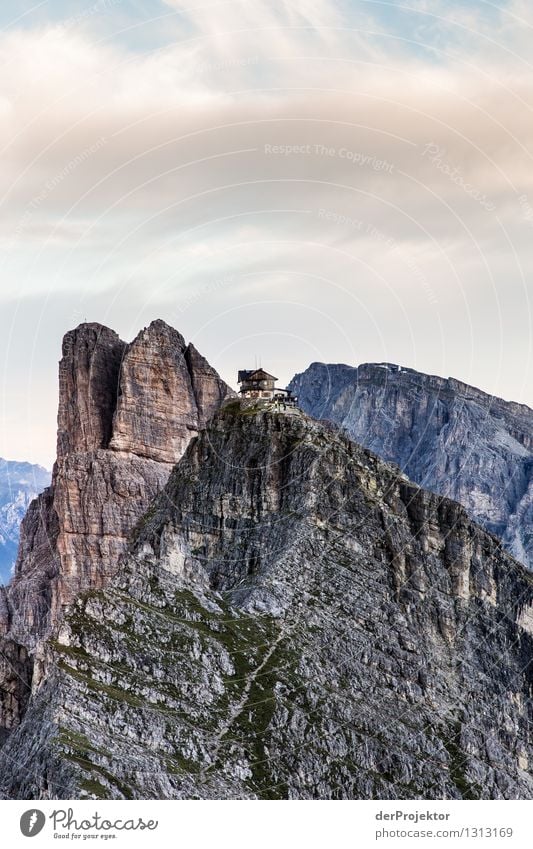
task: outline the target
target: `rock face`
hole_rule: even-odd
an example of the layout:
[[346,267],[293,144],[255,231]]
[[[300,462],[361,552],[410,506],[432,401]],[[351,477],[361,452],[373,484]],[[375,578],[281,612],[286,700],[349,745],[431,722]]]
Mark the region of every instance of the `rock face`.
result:
[[416,487],[401,473],[341,434],[304,416],[251,412],[234,403],[227,406],[189,447],[137,530],[112,584],[80,596],[53,640],[44,645],[47,674],[36,689],[23,721],[0,752],[0,790],[6,798],[393,798],[398,799],[533,798],[533,748],[528,730],[532,722],[533,577],[469,518],[462,506]]
[[1,640],[0,645],[0,680],[3,684],[0,688],[0,744],[1,746],[12,730],[17,727],[25,711],[30,698],[33,672],[33,661],[27,649],[10,640]]
[[43,490],[50,484],[51,474],[41,466],[23,462],[6,461],[0,458],[0,584],[9,582],[16,560],[19,539],[20,525],[30,503]]
[[107,448],[111,438],[114,413],[116,408],[122,362],[127,345],[110,329],[98,324],[84,324],[64,336],[62,350],[62,359],[59,366],[59,393],[57,459],[59,464],[66,457],[75,453],[90,453],[101,448]]
[[[193,345],[189,344],[185,352],[185,358],[191,379],[192,389],[198,412],[198,427],[203,428],[219,409],[222,403],[228,396],[228,387],[220,379],[208,362],[196,349]],[[231,396],[237,395],[232,390]]]
[[[59,373],[58,451],[51,486],[30,504],[22,525],[15,576],[0,598],[0,636],[8,637],[14,645],[34,650],[61,617],[63,611],[83,589],[103,587],[114,573],[132,528],[167,481],[172,468],[191,439],[230,390],[211,367],[191,347],[187,349],[181,335],[159,320],[140,333],[131,345],[124,344],[112,330],[97,324],[85,324],[65,335]],[[191,357],[199,357],[200,366],[197,373],[188,369]],[[197,403],[203,392],[209,402],[206,409]]]
[[198,411],[185,355],[186,345],[183,336],[160,320],[140,333],[132,344],[126,349],[122,366],[120,384],[110,448],[116,451],[132,453],[149,459],[172,464],[182,455],[192,436],[198,429]]
[[388,364],[349,366],[314,363],[303,373],[295,376],[289,387],[298,395],[303,410],[316,417],[328,419],[340,425],[358,442],[387,460],[397,464],[419,485],[460,502],[474,519],[500,538],[511,553],[533,570],[533,411],[527,407],[503,401],[455,380],[429,376]]

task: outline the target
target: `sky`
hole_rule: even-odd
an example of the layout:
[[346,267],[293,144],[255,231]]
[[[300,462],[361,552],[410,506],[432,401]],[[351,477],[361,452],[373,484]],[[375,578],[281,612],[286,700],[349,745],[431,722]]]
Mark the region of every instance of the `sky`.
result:
[[176,0],[44,0],[40,3],[4,0],[0,8],[0,367],[0,456],[40,463],[50,468],[55,454],[58,364],[63,333],[87,319],[111,326],[128,342],[154,318],[164,318],[198,348],[233,386],[237,370],[261,363],[284,383],[312,362],[394,362],[429,373],[455,377],[495,395],[533,406],[531,306],[533,259],[533,7],[524,0],[501,2],[274,0],[181,3]]

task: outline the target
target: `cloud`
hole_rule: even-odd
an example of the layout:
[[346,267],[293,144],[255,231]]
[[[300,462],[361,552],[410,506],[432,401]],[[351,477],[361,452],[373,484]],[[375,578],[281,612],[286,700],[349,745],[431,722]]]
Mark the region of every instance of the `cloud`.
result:
[[[30,304],[42,303],[43,326],[57,337],[59,323],[46,315],[59,297],[64,330],[76,316],[110,321],[129,339],[141,323],[161,313],[221,361],[229,376],[246,349],[251,326],[267,335],[284,324],[276,370],[302,368],[321,332],[321,355],[328,359],[392,359],[430,371],[455,374],[491,390],[532,401],[527,391],[530,328],[527,280],[532,271],[533,129],[533,72],[526,59],[521,16],[532,14],[521,2],[501,11],[486,5],[417,4],[418,12],[397,13],[395,25],[369,15],[373,5],[302,1],[294,3],[167,3],[170,39],[163,48],[139,53],[112,36],[91,35],[90,19],[0,34],[0,61],[3,67],[0,124],[3,149],[0,165],[0,240],[3,250],[3,303],[20,298],[21,317]],[[8,351],[6,404],[22,368]],[[431,60],[413,44],[413,37],[437,50]],[[289,342],[291,326],[302,347]],[[516,375],[516,358],[525,365]]]

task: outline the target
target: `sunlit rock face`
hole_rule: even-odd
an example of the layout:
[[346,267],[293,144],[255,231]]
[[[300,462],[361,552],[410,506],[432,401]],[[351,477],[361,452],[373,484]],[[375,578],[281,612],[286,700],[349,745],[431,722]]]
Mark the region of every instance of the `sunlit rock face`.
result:
[[[104,587],[113,575],[133,527],[168,480],[171,469],[189,443],[231,390],[192,346],[187,347],[179,333],[161,321],[156,321],[127,346],[114,331],[99,324],[84,324],[65,335],[59,371],[59,398],[57,454],[51,485],[31,503],[21,524],[19,548],[14,577],[0,597],[0,635],[9,637],[13,644],[33,651],[54,626],[81,590]],[[9,725],[16,724],[12,717],[23,700],[13,699]]]
[[474,519],[500,538],[511,554],[533,569],[533,412],[526,406],[504,401],[458,381],[425,375],[390,364],[369,364],[354,368],[348,366],[314,363],[304,372],[294,377],[289,387],[299,396],[301,407],[313,416],[330,420],[342,426],[352,438],[388,461],[396,463],[419,485],[460,502]]

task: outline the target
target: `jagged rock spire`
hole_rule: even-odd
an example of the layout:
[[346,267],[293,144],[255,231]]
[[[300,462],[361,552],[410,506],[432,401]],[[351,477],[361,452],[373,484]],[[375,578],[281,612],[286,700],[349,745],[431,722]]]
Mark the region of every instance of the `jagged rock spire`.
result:
[[15,574],[0,612],[0,634],[11,633],[22,645],[35,646],[49,631],[81,590],[103,587],[114,572],[134,525],[166,482],[174,463],[181,457],[188,443],[232,391],[193,346],[187,348],[183,335],[159,319],[141,331],[131,344],[125,344],[113,330],[98,323],[83,324],[65,335],[59,371],[58,449],[52,486],[32,504],[22,524],[20,545]]

